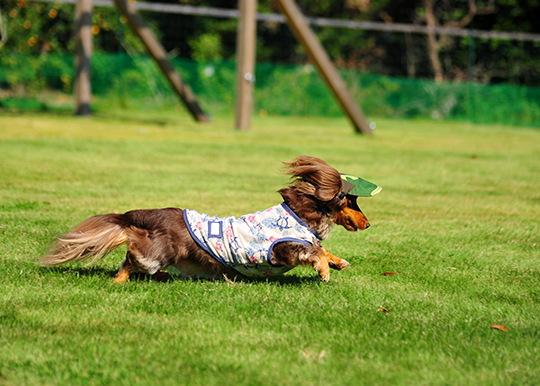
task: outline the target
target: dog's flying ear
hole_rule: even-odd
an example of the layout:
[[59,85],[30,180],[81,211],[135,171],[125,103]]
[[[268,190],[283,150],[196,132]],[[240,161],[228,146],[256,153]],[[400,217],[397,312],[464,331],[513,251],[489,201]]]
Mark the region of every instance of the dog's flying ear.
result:
[[287,167],[284,172],[291,175],[292,182],[291,185],[301,193],[313,196],[322,201],[329,201],[339,194],[342,186],[341,177],[338,171],[319,158],[304,155],[288,162],[283,162]]

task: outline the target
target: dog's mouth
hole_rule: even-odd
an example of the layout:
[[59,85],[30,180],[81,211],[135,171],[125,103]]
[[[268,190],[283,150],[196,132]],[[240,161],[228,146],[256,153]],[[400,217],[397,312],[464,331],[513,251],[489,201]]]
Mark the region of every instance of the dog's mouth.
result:
[[347,206],[342,209],[338,214],[336,224],[343,226],[347,230],[353,232],[360,230],[365,230],[370,226],[369,222],[365,216],[362,212],[357,206],[355,202],[352,203],[349,201]]
[[344,225],[345,229],[349,230],[347,231],[355,232],[359,229],[356,225],[351,218],[347,217],[346,222]]
[[370,223],[365,218],[361,219],[356,219],[350,216],[346,215],[338,219],[337,223],[342,226],[347,230],[353,232],[355,232],[359,230],[363,230],[367,229],[370,225]]

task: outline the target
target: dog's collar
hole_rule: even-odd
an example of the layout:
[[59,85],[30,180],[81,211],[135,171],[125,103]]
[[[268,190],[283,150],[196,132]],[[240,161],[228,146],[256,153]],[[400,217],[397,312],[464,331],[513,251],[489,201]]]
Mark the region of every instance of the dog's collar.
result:
[[328,216],[329,214],[329,212],[323,202],[317,199],[316,200],[317,206],[319,210],[319,211],[323,213],[323,215]]
[[346,197],[346,193],[345,193],[342,191],[341,191],[332,198],[332,200],[326,201],[324,202],[319,200],[315,198],[316,202],[317,202],[317,206],[320,212],[321,211],[325,216],[329,216],[330,212],[325,205],[325,202],[329,202],[337,198],[337,199],[342,200]]

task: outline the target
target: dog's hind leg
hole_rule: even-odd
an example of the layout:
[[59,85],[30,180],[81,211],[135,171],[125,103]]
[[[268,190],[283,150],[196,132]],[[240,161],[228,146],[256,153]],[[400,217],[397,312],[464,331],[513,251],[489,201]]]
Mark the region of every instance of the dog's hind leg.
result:
[[113,280],[113,284],[114,283],[120,284],[124,282],[128,279],[131,272],[130,272],[129,268],[124,265],[122,265],[122,266],[118,272]]
[[120,284],[124,282],[129,278],[130,274],[137,271],[136,267],[133,263],[133,259],[131,254],[132,253],[128,251],[126,257],[126,259],[122,264],[118,272],[113,280],[113,284],[114,283]]
[[153,278],[154,279],[159,282],[164,282],[170,279],[170,277],[171,277],[169,273],[164,271],[158,271],[152,276]]
[[[129,277],[133,273],[141,271],[133,264],[127,259],[122,263],[122,264],[118,272],[113,280],[113,283],[120,284],[125,282]],[[170,277],[169,273],[162,271],[158,271],[152,276],[156,281],[163,282],[167,281]]]
[[123,283],[134,273],[143,273],[151,275],[158,281],[165,281],[169,278],[169,274],[160,270],[167,266],[163,260],[155,258],[148,250],[145,249],[146,257],[134,243],[131,243],[128,248],[125,261],[122,264],[116,276],[113,280],[113,283]]
[[124,282],[129,278],[131,274],[140,272],[154,274],[157,269],[153,272],[148,272],[148,268],[141,264],[139,260],[142,256],[131,244],[126,254],[126,259],[122,264],[118,272],[112,282],[120,284]]

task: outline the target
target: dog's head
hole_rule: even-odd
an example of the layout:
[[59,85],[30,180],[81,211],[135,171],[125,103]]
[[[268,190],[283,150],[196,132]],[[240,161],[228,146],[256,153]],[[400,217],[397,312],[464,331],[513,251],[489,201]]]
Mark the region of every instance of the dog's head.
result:
[[369,222],[358,206],[356,200],[357,196],[343,193],[343,179],[338,171],[319,158],[308,156],[301,156],[291,161],[285,163],[288,168],[284,171],[291,176],[291,184],[286,188],[279,191],[285,201],[297,215],[309,223],[326,218],[331,222],[342,226],[349,231],[364,230],[370,226]]

